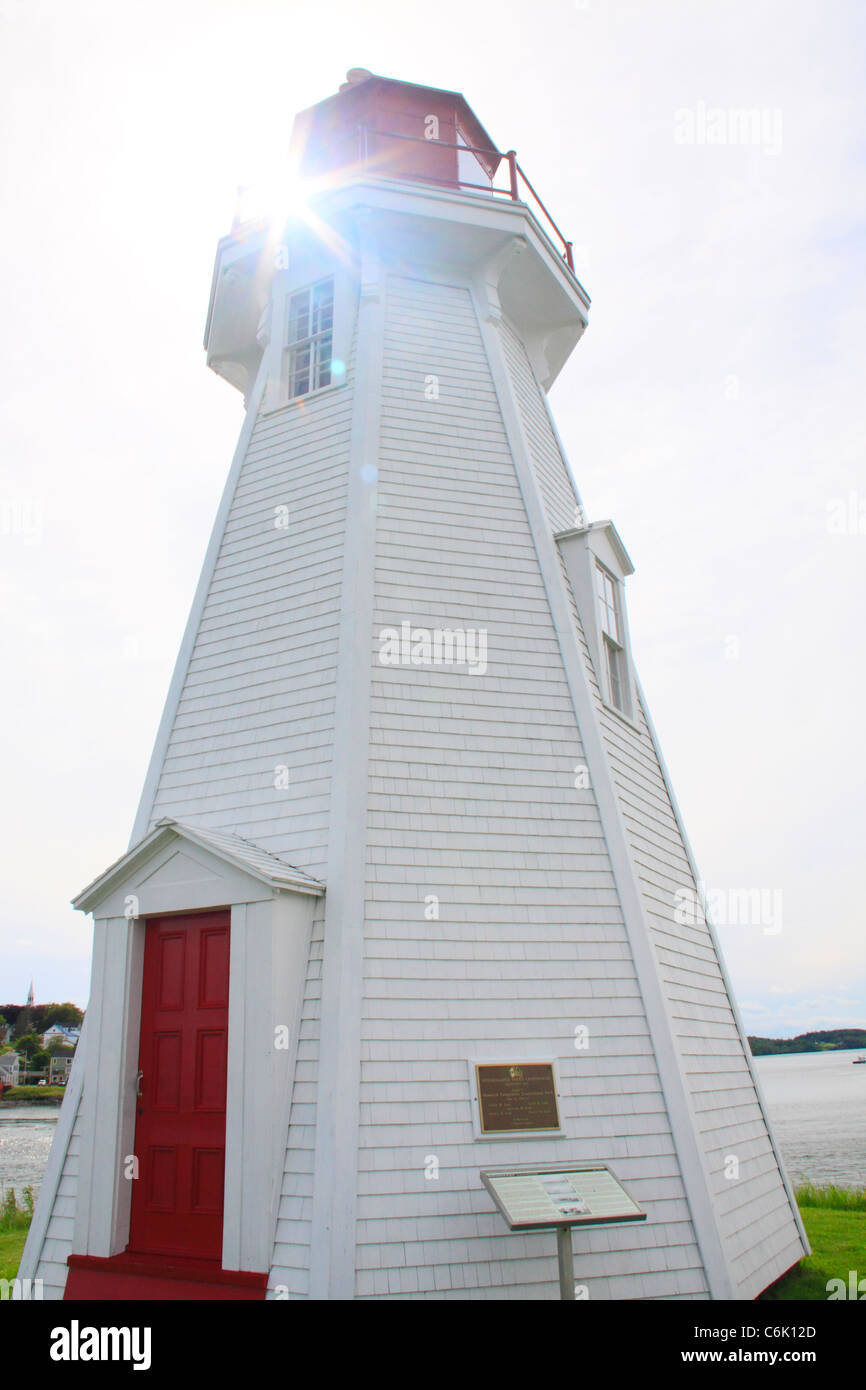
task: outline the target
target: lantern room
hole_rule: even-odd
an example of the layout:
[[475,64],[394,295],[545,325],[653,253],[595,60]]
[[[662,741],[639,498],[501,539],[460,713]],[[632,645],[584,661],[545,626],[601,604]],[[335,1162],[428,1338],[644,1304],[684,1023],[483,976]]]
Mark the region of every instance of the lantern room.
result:
[[[298,396],[287,380],[286,354],[291,352],[293,295],[336,278],[333,294],[334,333],[327,343],[342,366],[351,348],[353,296],[361,282],[362,243],[374,241],[391,266],[424,277],[434,267],[480,283],[490,312],[505,312],[526,339],[538,378],[547,390],[585,327],[590,300],[574,273],[572,248],[520,166],[514,149],[500,151],[461,94],[375,75],[355,67],[335,94],[300,113],[294,122],[284,189],[290,196],[252,217],[241,196],[230,234],[221,240],[217,251],[205,337],[208,364],[250,400],[269,342],[275,343],[264,390],[265,409],[279,408]],[[347,378],[326,373],[328,389]]]
[[346,81],[332,97],[297,115],[290,152],[301,179],[348,173],[414,180],[443,186],[488,189],[503,157],[461,94],[376,76],[364,69],[354,68],[348,72]]

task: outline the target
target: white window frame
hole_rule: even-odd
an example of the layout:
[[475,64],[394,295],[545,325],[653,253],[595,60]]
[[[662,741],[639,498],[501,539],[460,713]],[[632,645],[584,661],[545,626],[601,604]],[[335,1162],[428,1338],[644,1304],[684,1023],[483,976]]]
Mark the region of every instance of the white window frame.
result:
[[[604,706],[634,729],[640,730],[636,715],[638,706],[623,582],[635,570],[612,522],[603,521],[565,531],[556,536],[565,564],[591,656]],[[613,622],[610,599],[600,594],[599,573],[608,580],[613,601]],[[618,702],[611,675],[611,664],[617,669],[620,691]]]
[[[272,304],[263,315],[260,325],[261,341],[265,348],[261,366],[267,378],[261,408],[266,415],[286,409],[295,409],[345,387],[349,378],[347,365],[350,357],[354,325],[357,312],[357,286],[351,273],[321,254],[309,254],[302,249],[278,272],[272,290]],[[333,283],[333,315],[330,382],[295,396],[291,395],[291,352],[298,344],[290,342],[291,306],[293,297],[328,282]]]
[[[291,291],[286,297],[285,364],[285,377],[287,400],[292,401],[299,400],[333,385],[332,363],[334,359],[334,327],[336,294],[335,277],[326,276]],[[292,337],[294,321],[293,306],[303,296],[307,296],[306,326],[308,331],[302,336]],[[316,317],[315,291],[329,285],[331,290],[327,324],[323,327]],[[297,356],[306,350],[310,353],[305,372],[309,382],[304,390],[295,390]],[[327,346],[327,359],[321,350]]]
[[595,562],[595,592],[598,608],[603,670],[599,674],[605,685],[607,702],[621,714],[631,715],[630,702],[628,696],[628,665],[626,657],[622,616],[621,583],[596,557]]

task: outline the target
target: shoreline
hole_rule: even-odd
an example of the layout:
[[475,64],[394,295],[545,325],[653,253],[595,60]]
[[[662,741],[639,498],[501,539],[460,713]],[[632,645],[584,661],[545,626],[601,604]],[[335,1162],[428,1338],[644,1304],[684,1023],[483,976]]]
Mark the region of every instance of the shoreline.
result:
[[51,1108],[59,1110],[62,1105],[62,1099],[58,1100],[55,1096],[44,1099],[33,1097],[10,1100],[0,1100],[0,1110],[24,1107]]

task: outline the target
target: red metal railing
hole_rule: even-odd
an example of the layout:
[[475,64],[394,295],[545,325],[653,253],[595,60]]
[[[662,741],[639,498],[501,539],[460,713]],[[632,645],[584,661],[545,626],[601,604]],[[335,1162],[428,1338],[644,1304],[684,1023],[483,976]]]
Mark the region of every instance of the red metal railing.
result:
[[[573,244],[563,234],[518,162],[515,150],[504,152],[374,129],[358,126],[358,164],[377,176],[396,179],[407,178],[452,189],[464,189],[521,201],[521,181],[530,195],[531,203],[526,202],[531,211],[539,210],[562,249],[559,254],[574,275]],[[449,151],[484,158],[496,172],[485,184],[459,179],[459,166],[457,178],[437,178],[424,171],[414,172],[408,169],[396,168],[385,159],[379,164],[375,147],[383,140],[404,141]],[[242,226],[260,222],[264,215],[244,216],[242,212],[243,195],[251,190],[239,186],[232,228],[232,235]],[[495,184],[492,178],[501,176],[507,170],[507,184]]]
[[[565,237],[519,164],[514,149],[503,153],[471,146],[378,130],[373,130],[361,125],[359,129],[359,152],[361,161],[386,177],[414,177],[424,182],[451,188],[467,189],[510,198],[514,201],[522,201],[520,194],[520,180],[525,185],[533,202],[541,213],[563,248],[560,254],[574,275],[573,243]],[[481,184],[459,179],[439,179],[420,172],[414,175],[404,169],[394,173],[386,168],[377,171],[371,155],[370,140],[372,134],[375,143],[384,140],[398,140],[421,144],[427,147],[440,148],[476,156],[483,156],[493,164],[508,171],[508,186],[496,186],[492,181]]]

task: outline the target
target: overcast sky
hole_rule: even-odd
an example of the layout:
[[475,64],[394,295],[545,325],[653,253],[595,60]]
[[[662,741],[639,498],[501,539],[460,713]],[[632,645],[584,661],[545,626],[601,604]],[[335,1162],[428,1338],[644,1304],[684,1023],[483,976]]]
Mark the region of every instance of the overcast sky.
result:
[[852,0],[664,0],[643,4],[576,0],[302,5],[293,0],[0,0],[0,145],[2,156],[0,361],[3,891],[0,903],[0,1001],[23,1001],[32,975],[38,1000],[88,999],[90,926],[68,899],[125,850],[163,702],[243,411],[239,395],[206,369],[201,344],[216,240],[230,227],[236,185],[267,176],[283,162],[294,113],[335,92],[349,67],[463,92],[501,149],[512,148],[576,249],[579,273],[593,300],[589,328],[550,396],[591,519],[613,518],[637,568],[626,589],[635,657],[705,884],[723,892],[756,888],[782,893],[781,931],[720,925],[720,936],[749,1031],[774,1034],[866,1023],[866,933],[864,929],[864,575],[866,571],[866,463],[864,459],[864,11]]

